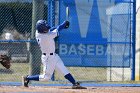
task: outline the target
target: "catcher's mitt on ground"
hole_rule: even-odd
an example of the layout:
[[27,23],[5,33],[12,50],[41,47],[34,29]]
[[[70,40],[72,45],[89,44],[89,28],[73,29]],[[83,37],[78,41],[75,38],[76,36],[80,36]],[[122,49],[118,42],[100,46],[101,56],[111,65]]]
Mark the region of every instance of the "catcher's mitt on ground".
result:
[[0,55],[0,63],[7,69],[9,69],[11,65],[10,62],[11,64],[11,58],[9,56],[5,55]]

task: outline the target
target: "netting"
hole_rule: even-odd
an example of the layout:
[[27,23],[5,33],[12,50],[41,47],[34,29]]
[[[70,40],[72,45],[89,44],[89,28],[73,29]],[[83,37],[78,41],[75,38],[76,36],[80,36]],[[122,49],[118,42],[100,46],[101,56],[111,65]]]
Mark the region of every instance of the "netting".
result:
[[[135,14],[133,12],[133,1],[131,0],[78,0],[64,0],[54,1],[44,1],[43,18],[49,22],[51,26],[55,26],[64,21],[65,20],[70,20],[70,28],[66,30],[59,33],[59,37],[55,39],[57,48],[56,52],[59,54],[63,61],[70,71],[78,81],[124,81],[130,81],[132,75],[131,71],[133,60],[133,36],[134,31],[133,28],[133,18]],[[4,68],[0,64],[0,81],[5,82],[13,81],[17,82],[21,81],[21,76],[29,74],[38,74],[42,72],[41,59],[40,61],[41,52],[36,42],[32,37],[33,32],[34,33],[32,20],[33,16],[33,2],[29,0],[25,1],[18,1],[20,2],[14,1],[0,1],[0,54],[6,54],[11,56],[12,60],[12,67],[8,70]],[[57,81],[61,81],[65,80],[62,75],[55,71],[53,79]]]

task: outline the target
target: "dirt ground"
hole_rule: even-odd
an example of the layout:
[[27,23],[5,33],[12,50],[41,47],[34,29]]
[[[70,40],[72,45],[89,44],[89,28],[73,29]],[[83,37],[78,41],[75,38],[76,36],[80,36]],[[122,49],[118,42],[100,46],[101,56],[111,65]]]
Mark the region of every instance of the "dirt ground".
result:
[[28,88],[26,88],[22,86],[0,86],[0,93],[140,93],[140,87],[87,87],[87,89],[71,89],[71,87],[64,86],[62,87],[56,87],[58,86],[52,87],[50,87],[46,86],[48,87],[44,86],[46,87],[42,86],[44,87],[40,86],[31,86]]

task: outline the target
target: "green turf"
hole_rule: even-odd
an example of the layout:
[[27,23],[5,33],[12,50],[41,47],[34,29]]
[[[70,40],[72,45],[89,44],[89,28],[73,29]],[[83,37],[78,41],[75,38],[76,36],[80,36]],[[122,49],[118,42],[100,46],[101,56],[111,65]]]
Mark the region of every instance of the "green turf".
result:
[[10,64],[12,65],[10,69],[8,69],[10,70],[6,69],[0,65],[0,75],[1,73],[0,77],[0,81],[20,81],[21,80],[21,76],[28,74],[29,68],[29,64],[25,63],[14,63]]
[[[105,81],[108,79],[106,79],[107,77],[106,68],[99,68],[83,67],[67,67],[72,74],[75,78],[75,79],[79,81],[88,82],[92,83],[92,80],[94,84],[95,82],[98,83],[134,83],[138,84],[140,82],[128,81],[113,82],[109,82]],[[29,74],[29,63],[12,63],[12,65],[11,69],[8,70],[1,66],[3,65],[0,65],[0,82],[10,82],[12,81],[17,82],[21,82],[21,77],[26,75]],[[63,76],[60,73],[56,72],[55,73],[55,80],[57,81],[53,82],[50,83],[67,83],[67,79],[66,81]],[[44,82],[47,83],[49,82]]]
[[[98,68],[93,68],[77,67],[68,67],[69,70],[76,79],[76,80],[85,81],[95,81],[99,80],[97,81],[104,80],[102,81],[106,80],[106,70],[104,68],[96,69]],[[0,65],[0,81],[21,81],[21,76],[25,76],[25,75],[29,74],[29,63],[12,63],[11,69],[9,70],[6,69]],[[64,78],[60,73],[56,72],[55,73],[55,79],[58,80],[64,80]]]

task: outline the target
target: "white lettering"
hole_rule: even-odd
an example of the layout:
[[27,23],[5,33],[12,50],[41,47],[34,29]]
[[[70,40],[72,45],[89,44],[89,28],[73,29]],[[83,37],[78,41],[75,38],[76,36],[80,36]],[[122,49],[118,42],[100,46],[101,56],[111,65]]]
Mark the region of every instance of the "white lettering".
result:
[[107,55],[111,54],[111,50],[110,45],[108,45],[106,50],[105,55]]
[[[77,11],[77,17],[78,17],[79,28],[80,27],[80,34],[82,38],[86,38],[87,35],[87,32],[88,32],[88,26],[89,26],[90,16],[89,15],[92,15],[91,13],[92,13],[92,7],[93,7],[93,0],[90,0],[90,1],[84,0],[82,2],[80,0],[74,0],[75,1],[76,11]],[[84,4],[84,7],[82,6]],[[87,13],[85,13],[85,10]],[[88,16],[87,13],[89,14]],[[82,11],[81,11],[82,10]]]
[[71,55],[71,54],[76,55],[77,55],[77,51],[75,45],[72,44],[70,47],[68,54]]
[[59,54],[63,54],[61,55],[67,54],[68,49],[66,44],[60,44],[59,47]]
[[104,56],[109,55],[109,56],[113,55],[111,56],[116,55],[114,56],[121,55],[125,55],[125,56],[129,55],[129,51],[125,51],[129,49],[129,48],[123,45],[122,46],[118,45],[110,45],[106,46],[102,45],[93,45],[75,44],[69,45],[71,44],[66,45],[68,44],[59,44],[59,54],[62,55],[83,55],[98,56]]
[[95,50],[94,45],[87,45],[87,55],[95,55],[94,51],[95,52],[94,48]]
[[81,43],[78,47],[78,51],[79,49],[78,54],[81,55],[85,55],[86,53],[86,46],[82,44]]
[[96,48],[96,55],[104,55],[104,47],[101,45],[97,45]]

